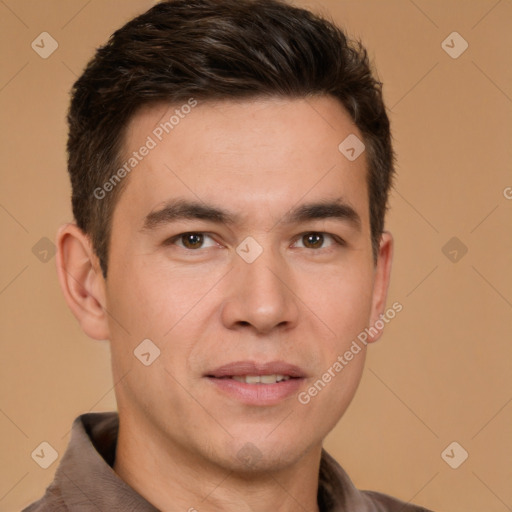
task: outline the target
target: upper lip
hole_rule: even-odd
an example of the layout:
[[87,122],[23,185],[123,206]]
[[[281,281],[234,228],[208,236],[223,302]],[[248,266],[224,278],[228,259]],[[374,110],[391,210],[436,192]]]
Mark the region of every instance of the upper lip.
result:
[[252,375],[271,375],[275,374],[299,378],[303,378],[306,376],[304,371],[298,366],[281,361],[262,362],[248,361],[236,361],[219,367],[206,373],[207,377],[226,377]]

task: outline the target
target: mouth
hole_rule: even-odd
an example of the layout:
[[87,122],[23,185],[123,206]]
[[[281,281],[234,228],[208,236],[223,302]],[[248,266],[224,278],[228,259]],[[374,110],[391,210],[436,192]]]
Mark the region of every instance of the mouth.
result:
[[298,366],[281,361],[273,361],[264,363],[260,363],[252,361],[239,361],[227,364],[208,372],[205,376],[212,378],[231,378],[249,384],[274,384],[278,382],[295,378],[305,378],[305,371]]
[[301,386],[306,377],[306,373],[299,367],[282,361],[275,361],[267,363],[258,363],[251,361],[239,361],[222,366],[209,372],[204,375],[222,394],[245,404],[256,405],[271,405],[276,404],[296,393]]
[[273,384],[295,378],[288,375],[274,374],[269,375],[255,375],[235,376],[227,377],[243,383],[250,384]]

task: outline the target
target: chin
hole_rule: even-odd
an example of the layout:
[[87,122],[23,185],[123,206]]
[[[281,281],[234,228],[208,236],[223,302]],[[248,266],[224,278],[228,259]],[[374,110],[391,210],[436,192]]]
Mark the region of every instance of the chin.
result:
[[[248,435],[246,431],[244,436],[237,438],[227,440],[225,447],[220,456],[223,460],[223,465],[229,470],[241,474],[254,475],[260,473],[265,473],[279,471],[283,470],[300,460],[316,444],[312,443],[306,443],[303,438],[301,443],[295,441],[290,437],[276,436],[275,439]],[[318,442],[318,445],[321,449],[321,442]]]

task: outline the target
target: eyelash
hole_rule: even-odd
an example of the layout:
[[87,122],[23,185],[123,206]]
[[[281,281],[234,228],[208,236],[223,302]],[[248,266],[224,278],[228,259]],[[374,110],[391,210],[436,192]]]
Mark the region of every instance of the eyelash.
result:
[[[164,246],[175,245],[189,252],[194,252],[204,248],[205,247],[200,247],[197,249],[190,249],[182,245],[178,245],[176,242],[180,241],[186,235],[203,235],[203,237],[208,237],[214,240],[212,236],[205,232],[198,232],[192,231],[178,234],[164,241]],[[319,231],[310,231],[299,234],[295,238],[293,244],[297,243],[297,241],[301,240],[308,235],[320,235],[324,237],[324,243],[326,238],[331,239],[333,243],[339,246],[346,246],[346,242],[338,236],[330,233]],[[322,247],[318,249],[303,247],[305,249],[309,249],[313,251],[319,251],[323,249],[329,250],[332,246]]]

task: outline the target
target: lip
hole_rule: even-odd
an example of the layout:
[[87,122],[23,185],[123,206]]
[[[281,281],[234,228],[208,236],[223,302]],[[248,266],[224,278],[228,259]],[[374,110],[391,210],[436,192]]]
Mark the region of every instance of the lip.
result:
[[250,375],[266,375],[279,374],[296,378],[305,378],[306,376],[305,372],[300,367],[281,361],[273,361],[264,363],[260,363],[253,361],[237,361],[222,366],[210,371],[205,374],[206,377],[214,377],[219,378],[224,377]]
[[[224,365],[206,373],[204,377],[223,395],[247,405],[268,406],[277,404],[297,394],[306,377],[305,373],[300,367],[281,361],[275,361],[264,363],[259,363],[252,361],[239,361]],[[237,381],[228,377],[248,375],[271,375],[278,374],[291,377],[290,379],[272,384],[249,384]]]

